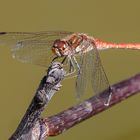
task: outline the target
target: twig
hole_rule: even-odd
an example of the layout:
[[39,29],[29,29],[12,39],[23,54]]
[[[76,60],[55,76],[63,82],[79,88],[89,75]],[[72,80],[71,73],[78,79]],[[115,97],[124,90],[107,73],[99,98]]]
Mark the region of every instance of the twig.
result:
[[[50,99],[50,96],[43,96],[47,94],[46,93],[46,91],[42,90],[44,86],[41,85],[46,78],[41,82],[40,87],[38,91],[42,91],[38,93],[41,98],[39,98],[35,97],[32,102],[32,104],[27,112],[21,123],[14,134],[13,135],[10,140],[44,140],[46,137],[51,136],[55,136],[62,133],[63,132],[81,122],[99,113],[124,100],[133,95],[134,95],[140,91],[140,74],[138,74],[130,78],[120,82],[112,86],[112,95],[109,106],[105,106],[104,103],[104,99],[108,93],[109,92],[105,91],[96,96],[90,98],[90,99],[86,100],[79,104],[66,110],[55,115],[47,118],[39,118],[41,113],[46,105]],[[52,87],[54,86],[57,90],[57,86],[52,85],[47,87],[49,87],[49,93],[48,91],[47,95],[52,95],[51,91],[50,90],[54,89]],[[35,104],[37,100],[37,103],[39,99],[39,103],[35,108],[34,103],[35,101]],[[61,77],[58,81],[62,80],[62,78]],[[46,86],[46,81],[45,84]]]
[[30,105],[26,112],[26,113],[14,134],[13,134],[9,140],[36,140],[41,139],[40,132],[36,130],[39,128],[42,128],[38,125],[40,115],[44,109],[47,105],[51,98],[54,94],[55,92],[59,90],[61,86],[60,83],[61,81],[64,77],[65,72],[64,71],[62,68],[62,65],[59,63],[55,62],[49,67],[48,71],[47,76],[43,76],[45,77],[43,78]]
[[102,92],[100,95],[89,98],[91,99],[86,100],[81,103],[62,112],[48,118],[40,120],[42,121],[42,127],[47,128],[47,131],[43,133],[44,135],[49,136],[55,136],[62,133],[63,132],[77,124],[99,113],[124,100],[133,95],[134,95],[140,91],[140,74],[138,74],[126,80],[120,82],[112,86],[113,93],[112,94],[112,98],[111,98],[109,106],[105,106],[104,103],[104,97],[107,93],[107,91]]

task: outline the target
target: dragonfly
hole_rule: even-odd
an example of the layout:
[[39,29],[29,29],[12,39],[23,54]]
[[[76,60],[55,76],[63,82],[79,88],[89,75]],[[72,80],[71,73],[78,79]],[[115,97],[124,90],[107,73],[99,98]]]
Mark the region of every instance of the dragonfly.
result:
[[25,63],[29,63],[38,65],[48,67],[52,62],[57,61],[61,62],[64,66],[66,73],[65,77],[71,78],[76,77],[76,92],[78,98],[86,92],[88,84],[92,87],[94,94],[98,96],[102,91],[107,90],[108,94],[105,95],[104,100],[104,106],[109,106],[112,94],[112,89],[104,69],[100,58],[99,51],[102,50],[112,48],[118,48],[125,49],[123,48],[134,49],[140,49],[140,44],[120,44],[105,42],[94,38],[84,33],[77,33],[65,31],[44,31],[42,32],[0,32],[0,45],[5,45],[11,48],[12,56],[19,61]]

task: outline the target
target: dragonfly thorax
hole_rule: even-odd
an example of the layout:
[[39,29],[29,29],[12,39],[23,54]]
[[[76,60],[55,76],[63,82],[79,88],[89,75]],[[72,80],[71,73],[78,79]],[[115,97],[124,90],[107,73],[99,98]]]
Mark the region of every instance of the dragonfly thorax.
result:
[[52,50],[54,53],[56,55],[60,57],[64,56],[73,55],[77,53],[79,53],[85,49],[86,42],[85,44],[86,41],[87,43],[87,36],[84,34],[76,33],[78,34],[72,34],[72,35],[67,37],[67,38],[60,40],[62,39],[55,40],[53,45]]

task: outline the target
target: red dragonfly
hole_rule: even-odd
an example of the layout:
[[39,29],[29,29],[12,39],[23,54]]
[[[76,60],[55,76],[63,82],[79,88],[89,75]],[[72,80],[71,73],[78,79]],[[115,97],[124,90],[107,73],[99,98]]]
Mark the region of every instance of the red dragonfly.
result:
[[77,33],[62,31],[49,31],[45,32],[0,32],[0,44],[4,44],[7,46],[11,47],[12,57],[22,62],[36,64],[42,66],[48,67],[51,62],[58,61],[63,64],[66,71],[66,77],[73,77],[77,76],[76,83],[76,87],[77,97],[80,97],[85,91],[88,85],[91,84],[92,88],[93,88],[94,94],[98,94],[105,89],[108,90],[108,95],[105,96],[105,100],[104,105],[108,106],[110,102],[112,93],[111,88],[103,67],[101,61],[98,50],[102,50],[112,48],[121,48],[140,49],[140,44],[120,44],[110,43],[104,42],[87,35],[83,33]]

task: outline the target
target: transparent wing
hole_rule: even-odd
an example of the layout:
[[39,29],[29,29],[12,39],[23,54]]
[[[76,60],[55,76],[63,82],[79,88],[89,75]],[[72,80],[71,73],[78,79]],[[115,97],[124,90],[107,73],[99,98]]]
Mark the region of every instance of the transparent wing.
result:
[[94,93],[99,95],[102,91],[106,90],[107,92],[103,95],[104,97],[103,96],[104,100],[104,104],[108,103],[107,104],[110,102],[110,98],[109,100],[111,93],[112,95],[111,87],[108,79],[102,64],[99,53],[96,47],[97,46],[93,46],[94,48],[92,52],[93,54],[91,58],[92,59],[94,60],[90,62],[92,63],[91,66],[92,64],[94,68],[92,69],[91,76],[92,77],[91,82]]
[[48,31],[46,32],[33,32],[35,33],[29,32],[1,32],[0,35],[0,44],[3,44],[9,47],[11,47],[12,54],[14,58],[22,62],[27,63],[31,63],[43,66],[47,66],[51,61],[53,57],[53,55],[51,51],[51,48],[55,39],[60,39],[67,36],[68,35],[72,34],[72,32],[60,31]]
[[85,92],[87,88],[88,84],[90,84],[89,80],[90,81],[89,77],[90,79],[91,77],[91,69],[89,67],[90,64],[89,57],[88,53],[85,53],[81,54],[79,58],[77,56],[76,59],[80,59],[76,61],[79,61],[80,70],[80,74],[78,74],[76,82],[76,88],[77,98],[80,98]]
[[37,33],[25,32],[0,32],[0,45],[5,45],[9,47],[10,47],[16,44],[16,42],[20,41],[18,40],[23,40],[27,38],[35,38],[36,34]]
[[26,40],[45,40],[51,38],[58,38],[58,39],[66,36],[72,34],[72,32],[64,31],[45,31],[43,32],[0,32],[0,42],[1,46],[3,44],[7,46],[13,46],[13,45],[17,43],[15,42]]
[[[91,78],[93,66],[92,65],[92,61],[94,61],[92,57],[93,53],[92,51],[85,53],[83,52],[79,55],[76,56],[76,61],[77,59],[80,69],[80,74],[78,74],[76,82],[76,89],[77,97],[80,98],[80,96],[84,94],[87,88],[87,86],[91,84],[91,82],[92,76]],[[88,48],[91,44],[91,43],[86,41],[85,43],[84,41],[82,45],[86,47],[84,48]]]
[[91,85],[93,89],[94,93],[94,94],[98,94],[102,91],[106,89],[110,89],[110,85],[108,81],[107,77],[104,71],[104,69],[102,65],[100,57],[97,49],[96,46],[93,46],[93,50],[90,51],[86,53],[83,53],[80,57],[79,66],[80,64],[81,73],[82,74],[78,75],[76,82],[76,90],[79,98],[82,94],[84,94],[86,89],[88,85]]
[[45,42],[47,41],[28,40],[24,41],[21,41],[16,44],[16,47],[14,47],[11,49],[13,58],[14,58],[20,61],[20,62],[27,63],[36,64],[42,66],[48,66],[51,61],[53,58],[53,53],[51,52],[51,48],[53,41],[49,41]]

